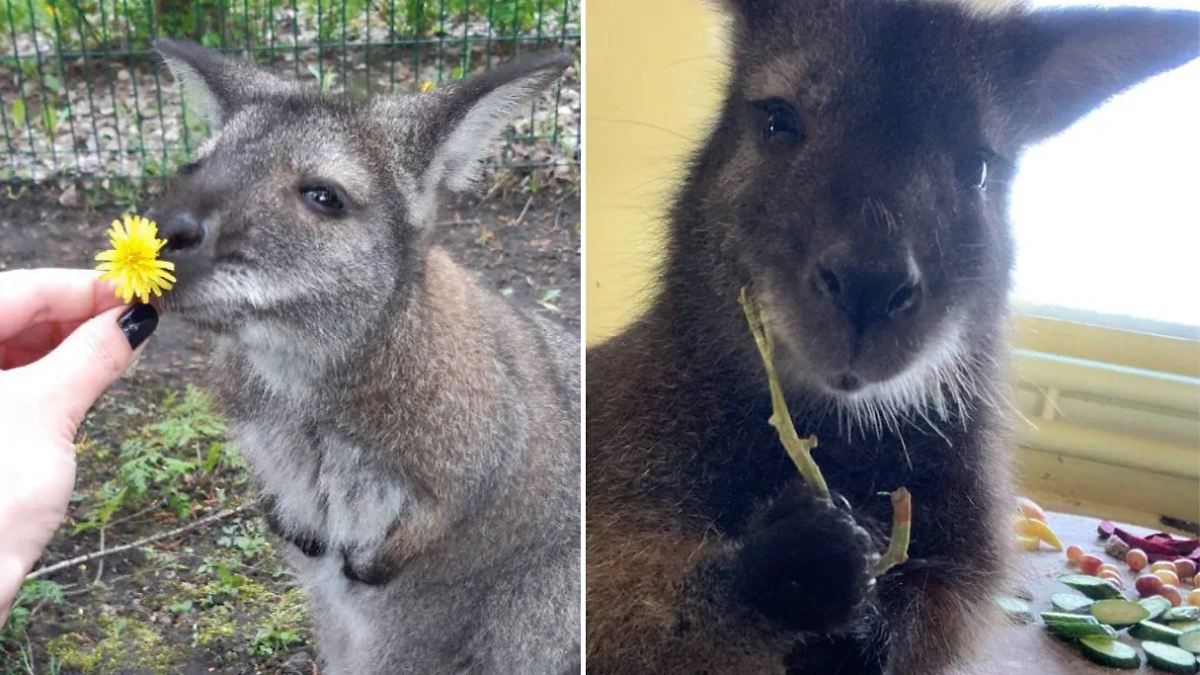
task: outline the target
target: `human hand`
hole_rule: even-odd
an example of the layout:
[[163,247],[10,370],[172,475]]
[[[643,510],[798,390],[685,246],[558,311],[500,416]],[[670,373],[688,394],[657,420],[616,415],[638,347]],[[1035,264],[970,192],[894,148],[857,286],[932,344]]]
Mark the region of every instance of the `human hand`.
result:
[[135,350],[157,327],[158,315],[150,305],[121,306],[109,283],[100,281],[98,273],[80,270],[41,269],[0,272],[0,625],[25,576],[63,520],[74,485],[75,467],[74,441],[78,427],[91,404],[134,362]]

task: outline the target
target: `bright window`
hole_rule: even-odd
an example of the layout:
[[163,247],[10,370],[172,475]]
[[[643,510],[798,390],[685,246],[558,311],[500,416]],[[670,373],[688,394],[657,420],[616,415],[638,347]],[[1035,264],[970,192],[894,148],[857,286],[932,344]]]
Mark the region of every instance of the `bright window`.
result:
[[[1197,339],[1200,335],[1200,62],[1194,62],[1127,91],[1058,136],[1027,151],[1012,187],[1011,213],[1018,246],[1016,301],[1023,311],[1058,318]],[[1035,6],[1131,4],[1109,0],[1034,1]],[[1145,5],[1200,9],[1200,0],[1176,0],[1170,3],[1137,3]]]

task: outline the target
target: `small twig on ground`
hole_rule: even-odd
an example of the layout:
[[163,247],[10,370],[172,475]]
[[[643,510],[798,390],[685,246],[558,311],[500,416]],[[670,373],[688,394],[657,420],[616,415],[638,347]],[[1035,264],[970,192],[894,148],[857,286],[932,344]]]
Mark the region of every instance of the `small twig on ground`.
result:
[[477,213],[486,202],[490,200],[502,187],[502,180],[496,179],[491,187],[481,200],[476,204],[474,209]]
[[218,512],[168,531],[157,533],[120,546],[104,549],[40,568],[26,575],[25,580],[36,579],[74,566],[86,563],[92,560],[134,549],[160,540],[181,535],[209,524],[225,519],[243,512],[258,504],[260,499],[256,498],[244,504]]
[[166,500],[163,498],[158,498],[150,505],[134,513],[125,515],[121,517],[108,522],[109,527],[137,518],[160,507]]
[[99,542],[99,549],[97,553],[99,560],[97,567],[97,574],[92,584],[99,584],[103,574],[104,568],[104,558],[102,557],[105,549],[105,536],[107,527],[103,525],[100,529]]
[[529,209],[534,199],[532,194],[527,200],[522,210],[516,220],[514,221],[513,226],[519,226],[523,220]]
[[84,583],[75,588],[76,584],[69,584],[61,586],[63,589],[62,594],[64,598],[74,597],[86,594],[92,591],[91,585]]

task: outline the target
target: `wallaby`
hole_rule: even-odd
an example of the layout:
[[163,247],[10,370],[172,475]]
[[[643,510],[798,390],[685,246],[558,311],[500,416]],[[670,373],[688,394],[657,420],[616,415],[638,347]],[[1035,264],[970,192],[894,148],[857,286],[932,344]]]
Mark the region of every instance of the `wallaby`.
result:
[[537,57],[419,94],[387,96],[361,101],[321,96],[315,90],[188,42],[162,39],[154,43],[191,100],[208,117],[214,133],[151,209],[179,279],[162,306],[213,335],[217,399],[266,501],[267,518],[311,601],[324,675],[547,674],[578,672],[580,647],[579,406],[579,340],[484,291],[433,242],[439,192],[469,188],[493,138],[571,63],[564,55]]
[[[935,675],[969,655],[973,639],[984,635],[1013,543],[1009,515],[1017,508],[1010,492],[1005,326],[1014,246],[1006,212],[1010,183],[1023,148],[1059,132],[1118,92],[1200,55],[1200,13],[1138,9],[1034,11],[1018,6],[984,8],[943,0],[724,0],[731,45],[730,75],[715,125],[691,163],[669,216],[668,241],[654,301],[627,330],[587,351],[587,650],[590,674],[762,673]],[[758,302],[775,343],[775,362],[799,434],[819,437],[815,458],[837,498],[826,502],[804,485],[771,426],[767,376],[739,302],[742,287]],[[886,491],[908,487],[914,506],[910,560],[873,581],[867,570],[890,533],[891,507]]]

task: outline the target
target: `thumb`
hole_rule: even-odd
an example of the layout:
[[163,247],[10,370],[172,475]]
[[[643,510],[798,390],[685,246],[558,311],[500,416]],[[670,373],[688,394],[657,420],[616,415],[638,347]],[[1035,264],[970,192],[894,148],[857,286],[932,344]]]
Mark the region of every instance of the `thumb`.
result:
[[26,367],[27,373],[38,388],[47,393],[73,425],[77,425],[100,394],[126,371],[134,360],[135,350],[156,328],[158,321],[157,311],[148,304],[136,304],[129,307],[118,307],[100,314],[82,324],[45,357]]

